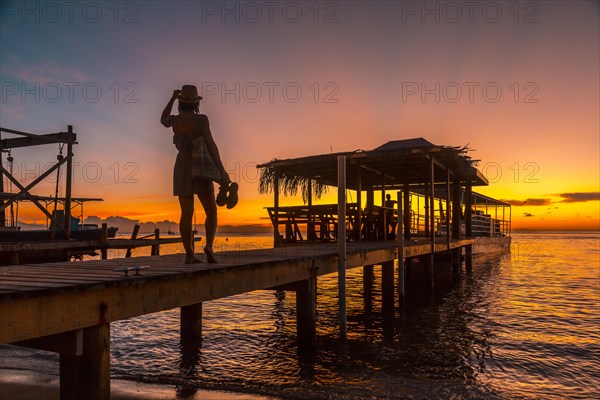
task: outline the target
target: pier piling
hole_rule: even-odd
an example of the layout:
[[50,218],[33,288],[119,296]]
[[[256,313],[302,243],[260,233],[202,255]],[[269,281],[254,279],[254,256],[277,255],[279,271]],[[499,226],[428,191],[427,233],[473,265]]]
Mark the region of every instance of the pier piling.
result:
[[105,323],[83,329],[83,351],[82,355],[77,356],[60,353],[60,400],[77,400],[81,399],[98,400],[110,400],[110,323]]
[[316,277],[311,277],[311,278],[297,283],[296,294],[297,332],[297,336],[299,345],[305,348],[314,348],[316,343]]
[[472,273],[472,257],[473,253],[472,249],[472,245],[468,245],[466,246],[465,247],[465,261],[466,271],[470,273],[471,271]]
[[370,312],[372,309],[372,291],[374,278],[373,269],[373,265],[364,265],[363,268],[363,293],[365,312]]
[[394,261],[388,261],[383,263],[382,264],[382,306],[384,313],[389,310],[394,308]]
[[[403,204],[403,195],[400,191],[397,193],[398,215],[397,235],[398,247],[398,259],[399,281],[399,300],[401,305],[404,301],[405,291],[405,269],[404,246],[404,238],[405,234],[404,227]],[[406,196],[406,193],[403,194]]]
[[180,308],[180,339],[182,343],[187,343],[200,342],[202,339],[202,303],[192,304],[193,305],[184,306]]

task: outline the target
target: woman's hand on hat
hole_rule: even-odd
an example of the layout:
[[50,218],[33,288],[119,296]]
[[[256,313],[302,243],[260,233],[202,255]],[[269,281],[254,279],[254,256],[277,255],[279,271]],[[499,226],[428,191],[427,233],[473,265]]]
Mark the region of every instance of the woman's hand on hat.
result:
[[172,98],[176,99],[179,95],[181,92],[181,90],[177,89],[173,91],[173,93]]

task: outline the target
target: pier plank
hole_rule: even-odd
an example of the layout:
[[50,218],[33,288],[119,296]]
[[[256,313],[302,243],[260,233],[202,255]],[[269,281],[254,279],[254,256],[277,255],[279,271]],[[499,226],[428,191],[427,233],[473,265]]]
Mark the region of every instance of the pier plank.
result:
[[[308,280],[312,277],[337,272],[337,256],[336,243],[328,244],[292,246],[273,249],[253,249],[238,251],[231,249],[216,253],[219,264],[182,264],[182,254],[116,259],[0,267],[0,343],[8,343],[95,326],[100,319],[107,323],[118,320],[179,307],[183,307],[237,294]],[[356,242],[347,245],[347,268],[352,268],[389,262],[397,258],[397,245],[393,242]],[[417,242],[405,244],[404,256],[427,254],[431,251],[431,244]],[[147,265],[151,267],[138,275],[124,276],[113,268]],[[435,244],[435,251],[442,251],[467,245],[473,241],[462,240]],[[106,310],[99,312],[101,306]]]

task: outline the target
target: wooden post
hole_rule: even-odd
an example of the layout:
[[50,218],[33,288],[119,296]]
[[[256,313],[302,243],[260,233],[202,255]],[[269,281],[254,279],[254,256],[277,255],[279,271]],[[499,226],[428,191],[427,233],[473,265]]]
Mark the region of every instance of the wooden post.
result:
[[340,334],[341,338],[345,339],[347,334],[346,297],[346,192],[346,156],[338,156],[338,244],[338,279],[339,301],[339,312]]
[[509,206],[509,221],[508,228],[509,226],[508,232],[508,236],[511,236],[512,214],[512,208],[513,207]]
[[465,233],[467,238],[472,238],[472,187],[470,182],[468,182],[465,189],[465,197],[466,195],[465,204]]
[[308,179],[307,196],[307,204],[308,208],[307,219],[307,240],[312,241],[316,240],[316,235],[315,228],[312,211],[313,199],[312,183],[312,179]]
[[156,244],[151,246],[151,255],[160,255],[160,247],[159,243],[160,237],[160,229],[158,228],[157,227],[154,231],[154,238],[156,242]]
[[387,240],[387,232],[388,228],[387,223],[387,210],[383,207],[385,207],[385,189],[386,185],[385,178],[383,178],[382,185],[381,198],[382,196],[382,210],[383,214],[382,216],[383,228],[382,237],[384,241]]
[[450,198],[451,194],[450,189],[450,168],[447,169],[446,186],[446,239],[449,249],[450,245],[451,235],[450,229],[451,231],[451,213]]
[[360,165],[357,165],[357,202],[356,219],[354,237],[357,242],[361,240],[362,216],[362,177],[361,171],[362,169]]
[[388,261],[381,264],[382,266],[382,308],[384,313],[389,312],[394,309],[394,261]]
[[193,304],[191,305],[180,307],[180,337],[181,343],[199,343],[202,339],[202,303]]
[[[404,184],[403,191],[403,199],[404,203],[403,205],[404,233],[404,237],[407,241],[411,239],[411,224],[410,213],[411,209],[410,198],[410,193],[408,184]],[[398,232],[402,232],[399,229]]]
[[306,348],[314,348],[316,343],[316,275],[304,281],[298,283],[296,291],[296,303],[297,325],[297,336],[299,345]]
[[459,178],[455,175],[453,180],[452,187],[452,239],[456,240],[461,238],[461,231],[460,227],[461,223],[461,208],[462,210],[461,201],[461,189],[460,182]]
[[79,356],[60,354],[60,400],[77,400],[81,399],[100,400],[110,400],[110,325],[106,323],[83,329],[83,354]]
[[276,171],[274,181],[274,190],[273,188],[274,196],[274,218],[273,222],[274,228],[274,247],[280,247],[281,243],[279,232],[279,173]]
[[[0,198],[0,227],[5,227],[6,221],[6,214],[5,209],[1,208],[4,204],[4,200]],[[4,193],[4,173],[0,172],[0,192]],[[0,132],[0,166],[1,166],[3,162],[3,158],[2,153],[3,153],[3,149],[1,145],[2,142],[1,137],[1,130]]]
[[107,223],[102,223],[101,234],[101,238],[100,242],[101,248],[101,257],[103,260],[107,259],[107,244],[108,246],[107,240],[108,234],[107,227]]
[[67,144],[67,154],[68,158],[66,164],[66,184],[65,193],[64,216],[64,230],[67,238],[70,238],[71,230],[71,207],[72,185],[72,176],[73,164],[72,160],[73,152],[73,144],[71,139],[73,134],[73,127],[70,125],[68,125],[69,142]]
[[[132,235],[131,236],[131,240],[135,240],[137,237],[140,227],[140,225],[136,224],[133,229]],[[130,258],[132,253],[132,247],[129,247],[126,252],[125,258]]]
[[469,245],[465,246],[465,261],[466,271],[469,273],[473,272],[472,271],[472,245]]
[[460,271],[461,259],[460,261],[461,255],[461,248],[459,247],[460,248],[455,248],[451,250],[451,254],[452,270],[453,276],[458,276],[458,275]]
[[[472,187],[470,179],[466,186],[465,194],[466,196],[465,222],[466,237],[472,238]],[[472,272],[472,245],[467,245],[465,248],[465,258],[466,272]]]
[[385,340],[392,340],[394,332],[395,309],[394,294],[395,281],[394,278],[394,261],[387,261],[382,264],[382,322],[383,336]]
[[430,159],[430,191],[429,204],[430,208],[429,212],[430,216],[430,228],[431,242],[434,243],[435,239],[435,229],[436,231],[435,222],[435,181],[434,168],[435,166],[434,161],[432,156]]
[[430,229],[429,225],[430,221],[429,214],[429,202],[430,204],[429,198],[430,194],[429,185],[428,183],[425,183],[424,188],[424,210],[425,214],[424,217],[424,233],[426,237],[430,237]]
[[405,294],[405,270],[404,247],[404,235],[402,234],[404,222],[402,217],[399,217],[403,215],[403,203],[402,194],[400,191],[397,193],[398,215],[398,233],[397,237],[398,245],[398,259],[399,281],[399,297],[400,303],[403,303]]
[[434,289],[434,268],[435,246],[435,225],[434,220],[435,216],[434,209],[435,202],[434,200],[435,188],[434,161],[432,156],[430,159],[430,194],[429,198],[430,214],[430,250],[429,259],[427,265],[428,270],[427,275],[428,281],[427,283],[429,288]]
[[372,308],[372,290],[374,278],[373,269],[373,265],[364,265],[363,268],[363,294],[365,306],[365,312],[370,312]]

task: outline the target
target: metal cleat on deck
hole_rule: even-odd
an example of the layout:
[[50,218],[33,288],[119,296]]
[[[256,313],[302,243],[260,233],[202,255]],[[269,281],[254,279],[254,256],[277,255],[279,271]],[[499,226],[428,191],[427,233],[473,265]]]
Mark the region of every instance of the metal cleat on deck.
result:
[[132,267],[122,267],[113,269],[114,272],[123,272],[123,276],[132,276],[128,274],[131,271],[135,271],[135,275],[142,275],[140,271],[143,270],[148,269],[151,267],[149,266],[134,266]]

